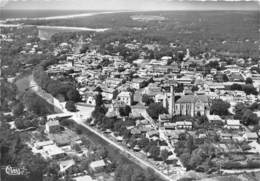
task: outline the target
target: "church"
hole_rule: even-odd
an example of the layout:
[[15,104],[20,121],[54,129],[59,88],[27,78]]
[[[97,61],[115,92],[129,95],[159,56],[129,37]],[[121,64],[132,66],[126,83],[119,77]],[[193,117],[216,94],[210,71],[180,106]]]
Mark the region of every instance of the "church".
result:
[[204,95],[185,95],[176,101],[175,106],[175,115],[191,116],[192,117],[200,115],[205,115],[209,113],[210,109],[210,100],[208,96]]
[[180,98],[175,102],[175,97],[174,90],[173,86],[171,86],[170,93],[166,93],[163,101],[163,105],[166,109],[167,108],[169,115],[173,116],[176,115],[189,116],[193,117],[199,115],[205,115],[209,113],[210,109],[210,99],[208,96],[204,95],[199,95],[195,94],[189,95],[185,95]]

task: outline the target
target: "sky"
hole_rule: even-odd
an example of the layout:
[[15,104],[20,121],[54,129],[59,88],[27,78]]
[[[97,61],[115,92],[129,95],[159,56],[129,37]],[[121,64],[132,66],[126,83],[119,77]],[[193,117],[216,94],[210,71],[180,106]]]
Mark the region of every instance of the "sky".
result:
[[65,10],[63,9],[80,10],[260,10],[260,0],[0,0],[0,7],[3,9],[58,9]]

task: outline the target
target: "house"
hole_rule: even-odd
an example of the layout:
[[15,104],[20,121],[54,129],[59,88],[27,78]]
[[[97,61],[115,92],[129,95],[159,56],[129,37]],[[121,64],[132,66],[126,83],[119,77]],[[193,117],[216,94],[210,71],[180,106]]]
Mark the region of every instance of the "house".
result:
[[191,85],[193,80],[195,79],[193,78],[192,78],[189,76],[184,76],[180,78],[177,78],[176,81],[180,84],[187,85]]
[[179,136],[181,133],[185,133],[185,130],[165,130],[164,135],[165,136],[171,140],[171,142],[175,143],[179,140]]
[[232,141],[232,134],[230,133],[221,133],[220,136],[221,140],[225,142],[228,141]]
[[240,129],[240,127],[241,125],[239,120],[235,120],[229,119],[230,120],[226,120],[226,123],[225,128],[230,129]]
[[259,140],[258,139],[258,136],[256,132],[246,132],[243,136],[246,140],[250,142],[255,141]]
[[192,129],[192,122],[188,121],[178,121],[174,124],[176,124],[176,129],[184,129],[188,130]]
[[92,176],[86,175],[83,176],[75,177],[74,176],[73,180],[78,181],[95,181],[90,177]]
[[146,138],[155,140],[159,139],[159,131],[157,130],[151,130],[147,132],[146,133]]
[[113,100],[111,105],[109,109],[106,114],[107,117],[113,117],[120,116],[120,112],[118,111],[122,108],[125,108],[126,104],[125,102],[118,100]]
[[154,98],[155,103],[163,103],[163,102],[165,98],[165,94],[163,93],[158,93],[160,94],[156,94]]
[[138,128],[135,128],[131,129],[131,134],[134,135],[141,135],[141,130],[137,129]]
[[72,159],[68,160],[61,161],[59,162],[60,172],[62,173],[66,172],[66,170],[73,166],[75,163],[76,162]]
[[131,83],[131,87],[137,90],[144,87],[146,83],[147,82],[143,79],[137,78],[136,79],[132,79]]
[[117,78],[107,78],[105,82],[105,84],[109,87],[116,87],[120,86],[123,82],[123,79]]
[[205,81],[204,88],[209,91],[213,90],[211,91],[220,90],[224,90],[225,89],[225,85],[224,87],[223,83],[214,82],[208,81],[206,83]]
[[217,69],[213,68],[210,70],[210,73],[215,75],[216,73],[217,75]]
[[163,125],[171,120],[172,116],[168,114],[160,114],[158,120],[161,126],[162,125]]
[[110,100],[110,101],[115,98],[117,94],[117,90],[113,89],[114,88],[102,87],[102,95],[104,100]]
[[209,115],[208,113],[207,117],[210,123],[214,125],[221,125],[225,122],[224,121],[219,115]]
[[43,153],[48,157],[54,159],[63,158],[66,154],[61,148],[54,144],[50,145],[48,145],[43,147]]
[[117,99],[125,103],[126,105],[131,106],[133,103],[133,94],[130,92],[128,91],[124,91],[120,93],[119,94],[117,97]]
[[161,57],[161,60],[163,65],[167,65],[172,59],[172,57],[170,56],[165,56]]
[[135,145],[133,149],[133,150],[137,152],[141,150],[139,146],[140,145]]
[[58,120],[53,119],[51,120],[50,120],[46,123],[45,128],[45,132],[48,134],[59,133],[61,130],[61,128]]
[[97,160],[99,161],[94,161],[90,163],[89,167],[92,171],[97,172],[101,171],[105,168],[106,164],[104,160]]
[[243,75],[242,77],[241,73],[233,72],[232,73],[228,75],[228,78],[230,82],[243,82],[244,80]]
[[49,141],[45,141],[37,142],[33,145],[37,148],[35,149],[39,149],[38,150],[43,148],[45,146],[52,145],[55,143],[51,140],[47,140]]
[[95,106],[96,104],[96,99],[95,98],[96,96],[94,92],[88,92],[83,95],[85,96],[83,96],[85,101],[87,105]]
[[154,84],[150,84],[146,87],[144,89],[142,93],[143,94],[149,95],[150,97],[155,98],[155,96],[159,94],[163,94],[162,90],[161,92],[161,86],[160,88],[157,84],[153,83]]
[[168,123],[164,123],[164,125],[163,125],[166,131],[167,130],[174,130],[176,128],[176,124],[175,123],[171,123],[167,122]]
[[204,95],[187,95],[183,96],[175,102],[175,114],[178,115],[188,115],[193,117],[199,114],[202,115],[206,115],[207,111],[208,113],[210,109],[210,99],[208,96]]

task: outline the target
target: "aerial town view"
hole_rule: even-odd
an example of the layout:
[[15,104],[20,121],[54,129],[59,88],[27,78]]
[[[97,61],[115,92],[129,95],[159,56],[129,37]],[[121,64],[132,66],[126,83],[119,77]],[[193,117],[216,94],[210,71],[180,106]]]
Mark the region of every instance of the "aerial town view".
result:
[[260,181],[260,3],[256,0],[220,0],[101,0],[0,0],[0,181]]

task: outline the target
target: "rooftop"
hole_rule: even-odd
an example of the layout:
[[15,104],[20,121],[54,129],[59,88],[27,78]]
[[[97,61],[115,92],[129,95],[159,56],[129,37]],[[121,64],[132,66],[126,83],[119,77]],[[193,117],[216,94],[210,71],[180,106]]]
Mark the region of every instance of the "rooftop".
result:
[[208,96],[204,95],[184,95],[186,96],[182,96],[179,100],[178,98],[177,103],[194,103],[200,101],[204,103],[209,103],[210,100]]
[[106,165],[104,161],[105,160],[97,160],[99,161],[95,161],[90,163],[90,167],[96,169],[94,168],[103,167]]

